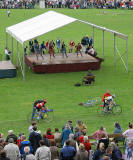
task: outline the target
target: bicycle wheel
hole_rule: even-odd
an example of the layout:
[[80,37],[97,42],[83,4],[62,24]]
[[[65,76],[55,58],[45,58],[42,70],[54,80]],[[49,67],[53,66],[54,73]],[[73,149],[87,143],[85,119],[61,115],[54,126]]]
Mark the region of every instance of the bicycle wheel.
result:
[[48,112],[44,113],[43,117],[44,119],[43,118],[44,121],[49,122],[53,121],[54,117],[54,115],[53,110],[52,112]]
[[113,107],[113,114],[118,114],[122,113],[122,107],[120,105],[116,105],[114,106]]
[[32,112],[31,112],[27,114],[27,121],[31,123],[32,121],[36,121],[37,119],[37,113],[35,112],[33,119],[32,116]]
[[107,114],[105,113],[103,107],[98,106],[97,111],[98,116],[103,116]]

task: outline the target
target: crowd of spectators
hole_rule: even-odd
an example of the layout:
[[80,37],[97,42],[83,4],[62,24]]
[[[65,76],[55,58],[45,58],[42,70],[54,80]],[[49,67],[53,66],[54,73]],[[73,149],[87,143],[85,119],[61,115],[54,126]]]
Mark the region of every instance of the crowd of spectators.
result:
[[[125,132],[123,132],[118,122],[115,123],[114,128],[114,133],[121,133],[126,140],[124,155],[117,145],[117,144],[120,139],[109,139],[108,134],[105,128],[102,125],[99,130],[95,131],[91,136],[95,141],[93,144],[89,139],[90,136],[86,136],[87,129],[86,125],[81,121],[79,120],[74,128],[71,119],[62,127],[62,131],[60,133],[58,128],[55,128],[54,134],[51,128],[48,128],[46,132],[42,135],[40,130],[37,129],[37,123],[32,121],[32,125],[29,128],[29,135],[27,138],[24,133],[20,133],[18,138],[14,133],[12,129],[8,131],[8,135],[5,139],[3,133],[0,133],[0,160],[18,160],[16,159],[26,160],[81,160],[133,160],[133,127],[131,123],[129,123],[128,128]],[[95,147],[91,146],[95,143]]]
[[130,1],[124,0],[46,0],[45,3],[45,7],[48,8],[64,8],[77,9],[82,8],[80,9],[93,8],[91,7],[104,9],[106,8],[111,9],[115,8],[113,9],[122,8],[132,8],[133,4],[132,1],[128,0]]
[[35,7],[36,1],[34,0],[0,0],[0,9],[18,9],[16,8],[20,9],[25,8],[26,9],[30,9]]
[[[130,0],[45,0],[45,8],[64,8],[77,9],[82,8],[80,9],[93,8],[103,8],[103,9],[107,8],[111,9],[124,8],[128,8],[132,9],[133,7],[133,2]],[[19,8],[19,9],[23,8],[27,9],[31,9],[35,7],[35,4],[39,5],[39,0],[0,0],[0,8],[11,9]]]

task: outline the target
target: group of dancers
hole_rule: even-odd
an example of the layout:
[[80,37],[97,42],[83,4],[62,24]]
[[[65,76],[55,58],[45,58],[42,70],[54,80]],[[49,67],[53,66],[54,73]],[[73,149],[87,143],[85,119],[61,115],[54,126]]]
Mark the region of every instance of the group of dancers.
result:
[[[29,48],[30,54],[34,54],[35,53],[38,61],[38,56],[41,55],[42,59],[44,59],[43,54],[48,53],[49,53],[50,57],[51,60],[52,57],[55,58],[55,45],[57,49],[58,54],[59,53],[61,53],[63,58],[65,57],[68,58],[67,50],[66,47],[67,49],[67,47],[64,41],[62,41],[58,38],[55,43],[53,40],[48,40],[45,44],[43,40],[41,44],[40,45],[37,39],[31,40],[29,42]],[[82,58],[83,57],[83,53],[85,53],[89,54],[89,50],[91,51],[90,53],[91,55],[92,49],[92,44],[90,45],[86,45],[82,44],[82,41],[76,44],[78,45],[75,45],[75,43],[72,39],[69,43],[69,51],[68,53],[73,53],[74,47],[75,49],[75,51],[78,57],[80,54]],[[27,56],[27,48],[28,48],[26,45],[25,49],[25,53]],[[85,48],[87,49],[83,50],[85,46]]]

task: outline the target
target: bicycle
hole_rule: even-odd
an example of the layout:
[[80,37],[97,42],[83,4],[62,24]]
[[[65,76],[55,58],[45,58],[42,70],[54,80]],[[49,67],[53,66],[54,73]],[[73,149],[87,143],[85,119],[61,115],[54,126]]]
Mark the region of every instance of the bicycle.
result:
[[[39,116],[39,112],[38,113],[36,109],[34,115],[33,112],[31,113],[32,112],[28,113],[27,118],[28,122],[37,121],[38,122],[42,121],[51,122],[53,120],[54,116],[53,109],[46,109],[48,110],[43,110],[41,111],[41,115],[40,116]],[[38,116],[40,117],[40,119],[38,119]]]
[[96,97],[92,99],[91,98],[91,97],[89,97],[90,99],[86,102],[84,103],[82,103],[82,102],[78,104],[81,106],[89,107],[94,106],[100,103],[101,102],[101,98],[100,97]]
[[111,114],[117,115],[122,113],[122,107],[119,105],[115,103],[112,103],[114,104],[105,107],[102,105],[98,106],[97,110],[97,114],[100,116],[105,116]]

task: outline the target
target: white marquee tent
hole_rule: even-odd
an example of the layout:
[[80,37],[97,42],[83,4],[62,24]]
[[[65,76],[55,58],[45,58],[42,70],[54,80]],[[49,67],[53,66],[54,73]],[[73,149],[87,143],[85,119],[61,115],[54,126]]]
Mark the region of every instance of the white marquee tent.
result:
[[[8,47],[8,35],[9,33],[12,37],[12,61],[13,59],[13,39],[14,37],[17,41],[17,66],[19,61],[20,64],[23,77],[24,79],[25,77],[25,69],[24,54],[25,42],[29,40],[37,37],[44,34],[56,29],[64,26],[73,22],[78,21],[84,23],[93,27],[93,41],[94,39],[94,30],[95,28],[103,31],[103,58],[104,56],[104,33],[105,31],[110,32],[114,34],[114,64],[116,64],[116,57],[115,59],[116,51],[117,51],[125,67],[127,72],[128,72],[128,36],[118,32],[108,29],[104,27],[98,26],[94,24],[90,23],[74,18],[70,17],[60,13],[58,13],[54,11],[47,11],[49,12],[45,12],[45,13],[35,17],[19,23],[12,26],[6,28],[6,47]],[[125,40],[126,40],[126,46],[127,62],[125,63],[121,55],[116,46],[116,42],[115,40],[116,36],[117,36]],[[22,67],[18,52],[18,42],[20,42],[23,46],[23,65]]]

